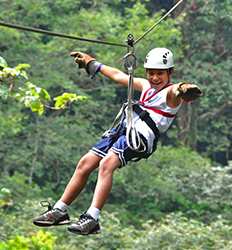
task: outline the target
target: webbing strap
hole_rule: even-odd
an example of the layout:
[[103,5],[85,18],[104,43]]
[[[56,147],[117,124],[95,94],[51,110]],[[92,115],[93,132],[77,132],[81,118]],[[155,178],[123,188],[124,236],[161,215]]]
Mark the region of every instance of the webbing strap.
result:
[[159,137],[160,134],[158,128],[157,128],[155,123],[152,119],[147,111],[142,109],[139,105],[140,104],[134,104],[133,107],[133,111],[137,113],[136,114],[140,117],[140,119],[143,121],[148,125],[155,135],[157,137]]
[[148,88],[144,93],[142,97],[141,98],[141,102],[144,102],[146,96],[150,89],[151,90],[153,88]]
[[161,91],[166,88],[172,85],[172,83],[168,83],[168,84],[163,87],[163,88],[151,95],[147,97],[146,96],[150,89],[153,89],[151,88],[147,89],[144,93],[142,99],[141,97],[141,101],[139,101],[139,104],[143,106],[145,108],[153,111],[154,112],[166,117],[171,118],[173,118],[177,115],[169,113],[161,110],[159,109],[153,108],[155,107],[146,106],[145,103],[146,102],[148,101],[156,95]]
[[175,116],[177,115],[173,114],[160,110],[161,109],[157,109],[153,107],[146,106],[142,103],[139,103],[145,108],[151,110],[154,112],[166,117],[171,118],[177,117]]
[[169,83],[166,85],[161,89],[155,92],[150,97],[149,95],[146,99],[146,96],[150,89],[151,91],[152,87],[148,88],[144,93],[142,98],[141,99],[142,102],[144,102],[148,101],[160,92],[166,88],[174,84],[171,83]]

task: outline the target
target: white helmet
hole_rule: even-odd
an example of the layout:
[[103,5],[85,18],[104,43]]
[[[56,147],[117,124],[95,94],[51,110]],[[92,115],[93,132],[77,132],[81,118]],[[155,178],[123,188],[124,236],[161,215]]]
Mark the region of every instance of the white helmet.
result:
[[173,56],[172,52],[169,49],[165,48],[154,48],[148,53],[145,59],[144,66],[144,68],[149,69],[168,69],[174,67],[174,63]]

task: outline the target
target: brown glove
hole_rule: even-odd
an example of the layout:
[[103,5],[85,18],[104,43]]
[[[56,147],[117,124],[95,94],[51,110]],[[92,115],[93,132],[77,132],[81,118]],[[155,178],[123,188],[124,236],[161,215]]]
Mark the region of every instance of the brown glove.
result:
[[181,97],[184,101],[189,102],[194,100],[203,95],[202,91],[200,89],[197,85],[189,83],[190,82],[181,82],[178,87],[176,91],[176,95],[177,97]]
[[72,52],[71,51],[70,56],[74,57],[75,62],[79,65],[79,68],[85,68],[87,71],[87,65],[91,62],[96,60],[96,59],[89,55],[85,53],[79,52],[74,52],[76,51]]
[[93,79],[97,73],[101,70],[102,64],[99,62],[93,57],[85,53],[79,52],[72,52],[71,51],[70,56],[73,56],[75,61],[79,66],[79,68],[85,68],[85,69],[89,76]]

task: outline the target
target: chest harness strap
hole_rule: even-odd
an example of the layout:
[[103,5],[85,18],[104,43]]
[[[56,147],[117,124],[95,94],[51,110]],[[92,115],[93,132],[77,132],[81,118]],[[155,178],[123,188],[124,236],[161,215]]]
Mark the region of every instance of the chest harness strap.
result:
[[159,109],[153,108],[155,107],[150,107],[145,105],[141,102],[139,102],[139,104],[147,109],[152,110],[152,111],[161,115],[169,118],[173,118],[177,116],[174,114],[169,113],[161,110]]
[[159,137],[160,133],[157,127],[156,126],[155,122],[154,122],[147,111],[142,109],[139,105],[140,104],[134,104],[133,107],[133,111],[138,115],[140,119],[146,123],[153,132],[156,137]]

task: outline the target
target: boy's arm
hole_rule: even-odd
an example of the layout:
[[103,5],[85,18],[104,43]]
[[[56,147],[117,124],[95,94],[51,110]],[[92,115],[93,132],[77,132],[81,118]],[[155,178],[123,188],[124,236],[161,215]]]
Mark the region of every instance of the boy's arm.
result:
[[[128,86],[129,76],[120,70],[116,68],[111,67],[106,65],[102,65],[100,72],[105,76],[122,85],[127,86]],[[141,78],[133,78],[134,89],[138,91],[142,91],[143,89],[148,83],[145,79]]]
[[[78,64],[80,68],[85,68],[88,73],[92,76],[94,76],[97,72],[101,72],[103,75],[116,82],[127,87],[129,79],[129,76],[120,70],[106,65],[104,65],[96,61],[96,59],[89,55],[81,52],[71,52],[71,54],[70,55],[74,57],[75,62]],[[141,78],[134,78],[134,89],[140,91],[144,90],[143,89],[148,83],[145,79]]]
[[193,101],[203,95],[202,91],[200,89],[197,85],[186,82],[180,82],[182,83],[175,84],[170,87],[168,91],[167,98],[167,105],[173,108],[177,107],[182,101],[189,102]]

